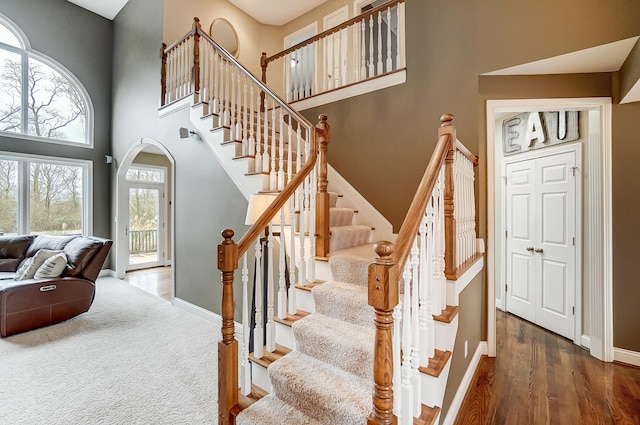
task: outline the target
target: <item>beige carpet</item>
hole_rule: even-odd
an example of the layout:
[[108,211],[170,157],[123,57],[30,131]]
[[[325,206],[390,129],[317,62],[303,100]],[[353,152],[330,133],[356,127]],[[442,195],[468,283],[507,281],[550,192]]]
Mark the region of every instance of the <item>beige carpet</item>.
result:
[[137,424],[142,425],[217,424],[217,341],[219,334],[211,323],[173,306],[122,281],[110,278],[99,278],[97,284],[97,296],[90,311],[60,324],[0,339],[0,425],[16,425]]

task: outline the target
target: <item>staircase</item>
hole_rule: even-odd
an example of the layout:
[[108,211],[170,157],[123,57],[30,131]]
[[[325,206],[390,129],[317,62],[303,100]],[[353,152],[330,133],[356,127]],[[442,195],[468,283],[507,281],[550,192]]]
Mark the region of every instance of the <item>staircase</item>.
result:
[[[163,76],[162,105],[190,96],[192,124],[248,201],[250,211],[260,198],[261,210],[251,217],[252,228],[236,243],[232,230],[225,230],[218,251],[218,264],[222,274],[222,340],[219,345],[219,423],[256,424],[359,424],[408,423],[423,424],[438,423],[457,329],[456,288],[444,278],[455,279],[479,257],[475,251],[475,220],[473,186],[474,157],[456,140],[451,115],[443,116],[437,146],[396,241],[372,244],[373,226],[366,225],[344,197],[328,191],[326,152],[331,132],[325,115],[315,127],[243,68],[202,31],[197,17],[191,32],[163,51]],[[234,302],[234,274],[239,267],[242,273],[242,302]],[[242,305],[241,338],[235,340],[234,304]],[[251,318],[255,318],[253,353],[248,352]],[[254,286],[256,311],[249,309],[250,291]]]

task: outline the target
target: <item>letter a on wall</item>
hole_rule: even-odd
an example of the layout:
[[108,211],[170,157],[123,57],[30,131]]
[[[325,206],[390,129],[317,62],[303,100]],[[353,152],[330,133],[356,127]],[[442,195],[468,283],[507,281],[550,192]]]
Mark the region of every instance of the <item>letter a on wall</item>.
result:
[[540,117],[540,113],[534,112],[529,114],[527,125],[525,139],[529,148],[533,147],[536,141],[541,144],[545,142],[545,136]]

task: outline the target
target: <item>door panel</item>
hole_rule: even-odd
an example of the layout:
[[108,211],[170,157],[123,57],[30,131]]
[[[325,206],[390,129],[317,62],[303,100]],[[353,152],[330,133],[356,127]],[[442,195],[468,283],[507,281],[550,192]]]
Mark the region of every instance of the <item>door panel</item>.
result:
[[515,314],[568,338],[573,339],[575,326],[573,308],[575,304],[575,238],[576,208],[575,180],[571,171],[576,163],[576,153],[573,151],[506,164],[507,188],[506,210],[507,226],[507,310]]
[[575,232],[575,182],[571,171],[576,161],[575,152],[568,152],[560,154],[536,159],[538,173],[541,177],[537,187],[540,200],[540,216],[544,218],[538,229],[539,246],[535,246],[543,251],[538,253],[542,268],[540,287],[538,294],[539,308],[536,314],[537,323],[542,326],[570,339],[574,338],[575,329],[573,308],[575,304],[575,247],[573,243]]

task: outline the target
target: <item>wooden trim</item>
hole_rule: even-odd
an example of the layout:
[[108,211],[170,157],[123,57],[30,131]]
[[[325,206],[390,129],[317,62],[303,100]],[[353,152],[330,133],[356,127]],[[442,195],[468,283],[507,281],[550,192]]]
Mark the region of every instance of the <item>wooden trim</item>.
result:
[[330,196],[327,190],[328,186],[328,166],[327,157],[328,145],[330,142],[330,125],[324,121],[323,136],[319,138],[318,144],[319,146],[318,183],[318,192],[316,195],[316,209],[315,213],[316,233],[315,257],[327,257],[329,252],[330,242]]
[[479,161],[479,158],[468,150],[468,148],[460,141],[456,139],[455,146],[455,148],[463,154],[468,160],[474,164],[474,167],[478,165]]
[[266,63],[272,62],[291,53],[315,42],[327,36],[337,32],[363,20],[379,12],[405,2],[405,0],[394,0],[353,18],[338,25],[322,32],[304,41],[271,56],[266,59]]
[[161,94],[160,107],[164,106],[166,101],[166,77],[167,71],[166,69],[167,65],[167,61],[166,44],[162,43],[160,52],[161,64],[161,77],[160,81],[161,85]]

